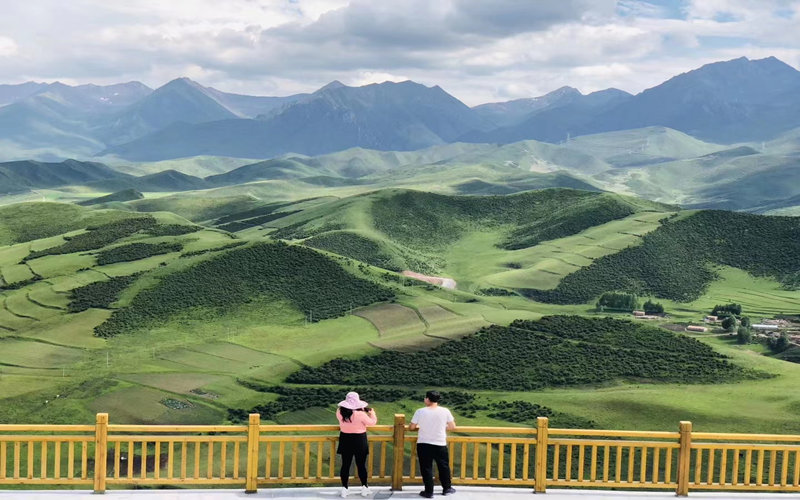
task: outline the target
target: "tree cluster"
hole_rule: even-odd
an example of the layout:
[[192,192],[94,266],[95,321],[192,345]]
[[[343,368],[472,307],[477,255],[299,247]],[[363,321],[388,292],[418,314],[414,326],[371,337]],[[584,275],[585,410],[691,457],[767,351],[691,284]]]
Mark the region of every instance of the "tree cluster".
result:
[[645,325],[610,318],[594,319],[571,316],[549,316],[537,321],[516,321],[507,327],[489,326],[464,339],[448,342],[425,352],[407,353],[388,351],[358,359],[335,359],[318,367],[304,367],[288,377],[288,382],[318,384],[387,384],[413,386],[436,385],[471,389],[530,390],[544,387],[592,383],[622,378],[631,378],[684,383],[709,383],[762,376],[734,365],[706,345],[694,339]]
[[342,316],[353,306],[361,306],[390,299],[395,295],[392,290],[373,282],[361,279],[347,272],[335,261],[311,249],[282,243],[258,243],[253,245],[234,249],[166,276],[156,286],[144,290],[134,297],[129,306],[115,311],[107,321],[95,328],[95,336],[108,337],[150,326],[182,314],[192,315],[202,310],[211,311],[216,315],[261,297],[281,299],[290,302],[300,311],[309,312],[313,321]]
[[800,218],[756,215],[734,212],[708,210],[677,220],[668,220],[659,228],[643,236],[642,244],[597,259],[591,264],[563,278],[554,290],[525,289],[520,292],[536,301],[564,304],[588,302],[608,290],[617,290],[640,295],[650,295],[680,302],[690,302],[702,295],[711,281],[717,276],[710,268],[710,264],[720,264],[739,268],[758,276],[770,277],[787,284],[800,268]]
[[631,312],[639,307],[638,299],[635,294],[616,292],[607,292],[602,294],[596,305],[596,309],[600,311],[607,310],[615,310]]
[[182,243],[177,242],[149,243],[136,242],[128,244],[122,245],[103,250],[97,254],[96,259],[98,265],[105,265],[113,263],[133,261],[142,259],[153,256],[179,251],[183,248]]
[[83,311],[92,308],[110,308],[111,304],[117,300],[122,292],[136,280],[139,274],[115,277],[105,281],[96,282],[71,290],[70,295],[71,300],[67,307],[68,312],[74,313]]
[[65,238],[66,242],[57,246],[37,251],[33,251],[23,260],[29,260],[48,255],[57,255],[99,249],[125,237],[129,236],[140,231],[151,229],[157,224],[156,219],[148,215],[140,217],[124,219],[101,225],[87,228],[87,232]]

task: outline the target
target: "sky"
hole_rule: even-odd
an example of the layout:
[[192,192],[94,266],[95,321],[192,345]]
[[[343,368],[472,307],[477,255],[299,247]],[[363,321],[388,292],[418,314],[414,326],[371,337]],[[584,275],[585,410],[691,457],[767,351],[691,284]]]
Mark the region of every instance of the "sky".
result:
[[313,91],[334,79],[353,86],[411,79],[429,86],[438,85],[469,105],[538,96],[568,84],[585,93],[612,87],[636,93],[704,64],[744,56],[753,59],[774,56],[796,68],[800,67],[800,0],[214,0],[0,0],[0,84],[31,81],[108,84],[137,80],[155,88],[177,77],[187,77],[225,92],[280,96]]

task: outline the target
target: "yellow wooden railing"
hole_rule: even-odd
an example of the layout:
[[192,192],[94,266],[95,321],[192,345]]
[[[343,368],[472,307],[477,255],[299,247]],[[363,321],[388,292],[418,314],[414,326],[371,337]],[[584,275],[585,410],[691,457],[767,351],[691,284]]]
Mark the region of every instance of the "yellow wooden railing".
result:
[[[95,425],[0,425],[0,485],[84,485],[102,493],[111,485],[239,485],[254,493],[260,485],[295,484],[339,484],[337,455],[338,425],[261,425],[259,415],[252,414],[247,425],[225,426],[109,425],[108,414],[98,414]],[[563,487],[651,489],[673,490],[682,497],[694,490],[800,491],[800,436],[692,432],[691,422],[681,422],[677,432],[549,429],[547,418],[539,417],[537,427],[460,427],[447,438],[454,484],[531,487],[537,492],[545,492],[548,486]],[[421,484],[415,451],[416,435],[407,431],[404,415],[395,415],[394,424],[370,427],[368,473],[372,485],[386,484],[399,491],[406,484]]]

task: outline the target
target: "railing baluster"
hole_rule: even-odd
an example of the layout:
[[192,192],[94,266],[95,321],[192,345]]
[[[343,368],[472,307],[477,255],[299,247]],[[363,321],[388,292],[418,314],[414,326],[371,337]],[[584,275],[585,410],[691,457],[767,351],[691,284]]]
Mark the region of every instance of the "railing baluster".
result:
[[147,461],[147,451],[148,447],[146,441],[141,441],[141,450],[140,473],[141,479],[146,479],[147,475],[147,471],[146,467]]
[[800,485],[800,450],[795,451],[794,472],[792,485],[796,487]]
[[714,467],[716,451],[714,448],[709,448],[708,452],[709,454],[707,470],[706,484],[712,485],[713,483]]
[[133,441],[129,441],[127,451],[127,463],[128,461],[127,478],[129,479],[133,479],[134,459],[135,453]]
[[788,473],[789,459],[789,450],[782,450],[782,458],[781,475],[780,484],[785,487],[787,484]]
[[560,475],[560,450],[561,446],[558,444],[554,444],[553,465],[553,480],[555,481],[559,479]]
[[279,444],[278,461],[278,473],[277,477],[280,479],[284,479],[285,446],[285,442],[280,440]]
[[294,441],[292,444],[291,459],[291,478],[294,479],[297,477],[297,466],[298,446],[298,442]]
[[655,484],[659,483],[660,475],[660,467],[659,469],[660,462],[660,454],[661,448],[657,447],[653,447],[653,464],[652,468],[651,481]]
[[272,453],[273,443],[269,441],[265,443],[266,452],[265,463],[265,478],[269,480],[272,476]]
[[491,444],[488,440],[486,443],[486,452],[485,469],[485,473],[484,475],[487,480],[491,478],[492,453],[492,448]]
[[227,479],[227,452],[228,442],[223,440],[220,444],[220,456],[219,479]]
[[14,457],[13,455],[14,461],[14,479],[20,479],[20,463],[21,443],[18,441],[14,441]]
[[154,479],[159,481],[160,477],[160,441],[155,441],[154,448]]
[[[310,450],[311,442],[307,440],[304,444],[304,471],[303,478],[310,478]],[[369,475],[372,476],[372,457],[374,456],[373,452],[372,443],[370,443],[371,448],[370,451],[370,459],[369,463],[370,467]]]
[[497,479],[501,481],[504,477],[504,444],[499,442],[498,447],[498,452],[497,475]]
[[82,471],[81,478],[85,480],[88,478],[88,441],[83,440],[82,443],[82,454],[81,461]]
[[603,472],[603,482],[607,482],[609,477],[610,457],[610,449],[609,445],[604,445]]
[[[183,440],[181,448],[181,480],[185,480],[187,476],[187,460],[188,462],[187,453],[187,442]],[[131,457],[128,458],[131,460]]]
[[584,479],[584,473],[585,449],[585,445],[580,445],[579,448],[578,471],[578,482],[582,482]]
[[380,478],[386,478],[386,467],[387,445],[387,441],[383,441],[381,444],[380,467]]
[[[336,455],[335,451],[336,445],[336,441],[332,440],[330,443],[329,467],[329,477],[332,478],[336,477],[335,464],[335,459]],[[402,473],[402,467],[401,470]]]
[[120,479],[120,467],[121,459],[120,455],[121,451],[121,441],[115,441],[114,444],[114,479]]
[[697,448],[695,456],[695,471],[693,484],[701,484],[701,473],[703,460],[702,459],[703,453],[703,449]]
[[41,441],[41,448],[40,455],[41,453],[40,462],[40,475],[41,479],[46,479],[48,474],[47,469],[47,460],[48,450],[47,441]]
[[200,464],[201,442],[196,440],[194,443],[194,464],[193,479],[200,479]]
[[213,467],[214,447],[214,442],[209,440],[207,443],[207,461],[206,476],[209,480],[213,478]]
[[641,448],[640,471],[639,477],[639,481],[646,484],[646,475],[647,457],[648,447],[644,446]]
[[513,482],[516,478],[517,449],[517,443],[511,443],[510,446],[511,447],[509,467],[509,477]]
[[598,450],[597,446],[593,445],[591,447],[592,453],[591,451],[590,474],[590,481],[596,481],[596,476],[597,460]]
[[[74,441],[69,441],[68,446],[68,479],[74,479]],[[15,463],[18,456],[16,453],[16,446],[15,449]],[[17,471],[15,471],[15,477],[18,477]]]
[[449,441],[448,445],[448,449],[449,467],[451,471],[451,473],[454,469],[454,461],[455,457],[454,452],[454,443]]
[[[523,443],[523,480],[527,481],[529,477],[530,453],[530,443]],[[556,470],[554,466],[554,475]],[[554,447],[557,448],[557,445]],[[463,472],[462,477],[463,479]]]
[[634,482],[634,468],[635,448],[632,446],[628,446],[628,469],[627,482],[630,483]]
[[[63,443],[60,441],[54,442],[54,479],[61,479],[61,448]],[[6,476],[5,475],[5,459],[0,466],[2,477]],[[5,445],[2,448],[2,454],[5,455]]]
[[775,478],[777,466],[777,450],[771,450],[770,455],[769,471],[768,475],[769,479],[769,485],[774,487],[775,483]]
[[727,460],[728,450],[723,448],[721,452],[720,471],[719,484],[722,485],[726,484],[727,474]]
[[565,474],[565,480],[570,481],[572,477],[572,445],[567,445],[565,457],[565,463],[566,467]]
[[671,483],[672,460],[672,448],[666,448],[665,465],[665,476],[664,483]]
[[168,457],[167,461],[168,475],[168,479],[174,479],[174,441],[170,440],[168,443]]
[[744,485],[751,485],[752,465],[752,450],[748,449],[746,452],[745,462],[744,481]]
[[26,469],[27,473],[27,478],[32,480],[34,473],[34,448],[33,441],[27,441],[27,465]]
[[763,484],[763,476],[764,454],[764,449],[758,450],[757,469],[757,475],[756,480],[757,478],[756,484],[760,486]]
[[413,442],[411,445],[410,461],[409,468],[409,478],[413,480],[416,476],[416,461],[417,463],[416,456],[416,446]]
[[[479,444],[476,440],[473,443],[473,470],[472,479],[478,479],[479,461]],[[413,449],[412,452],[413,454]]]
[[[324,441],[319,440],[321,441],[317,441],[317,455],[316,453],[317,468],[316,477],[321,479],[322,475],[323,453],[323,449]],[[385,453],[384,455],[384,465],[385,463]]]
[[236,441],[234,444],[233,470],[233,479],[239,479],[240,475],[240,441]]
[[732,450],[733,454],[733,461],[731,473],[731,477],[730,484],[735,485],[739,485],[739,476],[740,454],[740,449],[736,448]]
[[6,479],[7,471],[7,443],[4,441],[0,443],[0,479]]

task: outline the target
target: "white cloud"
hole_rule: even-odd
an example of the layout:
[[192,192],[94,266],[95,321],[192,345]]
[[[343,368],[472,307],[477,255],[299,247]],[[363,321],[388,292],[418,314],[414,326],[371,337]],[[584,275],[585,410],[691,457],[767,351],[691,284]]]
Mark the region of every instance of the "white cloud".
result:
[[18,47],[16,43],[13,39],[6,37],[0,35],[0,57],[7,57],[12,56],[17,53]]
[[681,9],[664,9],[663,2],[631,0],[499,0],[488,2],[473,0],[405,0],[399,3],[382,0],[156,0],[38,0],[34,2],[6,2],[0,22],[0,83],[30,80],[105,84],[136,79],[156,87],[177,76],[189,76],[207,85],[234,92],[276,96],[311,91],[336,78],[351,85],[409,78],[427,85],[439,85],[469,104],[542,94],[566,84],[587,92],[613,86],[635,93],[705,63],[743,56],[756,57],[775,56],[796,67],[800,64],[800,38],[797,34],[800,2],[780,0],[692,0]]

